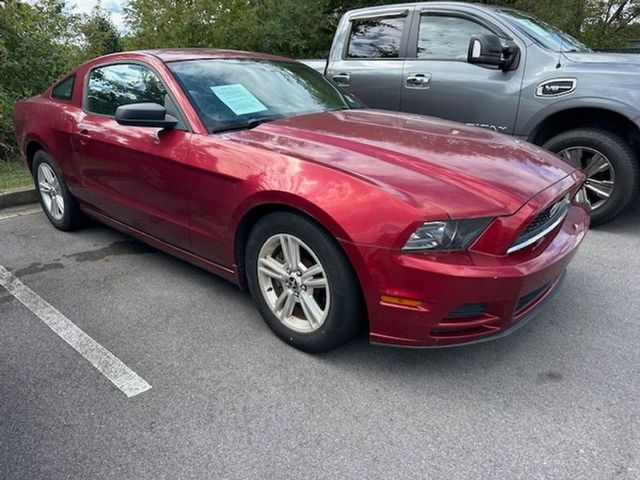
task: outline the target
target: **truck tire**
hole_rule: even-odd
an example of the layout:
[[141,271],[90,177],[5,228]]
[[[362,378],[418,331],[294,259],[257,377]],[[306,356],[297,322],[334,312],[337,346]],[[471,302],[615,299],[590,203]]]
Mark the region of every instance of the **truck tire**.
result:
[[614,219],[626,209],[636,197],[640,182],[640,169],[637,156],[633,149],[625,139],[616,133],[596,128],[582,128],[564,132],[548,140],[542,147],[560,155],[571,164],[584,170],[589,176],[582,191],[592,208],[591,226],[602,225]]

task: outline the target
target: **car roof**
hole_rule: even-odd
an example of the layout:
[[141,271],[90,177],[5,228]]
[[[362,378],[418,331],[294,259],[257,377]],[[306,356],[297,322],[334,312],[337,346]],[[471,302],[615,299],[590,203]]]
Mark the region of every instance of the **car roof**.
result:
[[184,61],[202,59],[245,59],[296,62],[294,60],[284,57],[262,53],[232,50],[205,48],[169,48],[163,49],[142,50],[136,53],[144,53],[155,56],[165,63],[180,61]]

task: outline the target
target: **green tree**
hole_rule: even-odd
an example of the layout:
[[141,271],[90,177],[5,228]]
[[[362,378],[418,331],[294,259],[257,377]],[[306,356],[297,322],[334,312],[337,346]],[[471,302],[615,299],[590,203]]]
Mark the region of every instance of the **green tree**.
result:
[[16,157],[16,152],[11,114],[15,102],[40,93],[66,72],[86,59],[121,50],[122,46],[119,35],[108,16],[99,6],[88,16],[75,15],[64,0],[39,0],[32,2],[13,0],[0,0],[0,161]]
[[69,69],[80,56],[78,49],[72,40],[78,36],[75,24],[78,19],[67,10],[64,2],[53,0],[45,0],[32,5],[16,0],[0,1],[0,160],[5,160],[15,155],[15,148],[11,112],[15,101],[41,92],[56,78]]
[[505,6],[531,13],[554,26],[569,33],[593,48],[623,47],[627,41],[634,38],[638,33],[637,20],[640,15],[640,0],[623,0],[619,1],[605,0],[484,0],[483,3]]
[[103,10],[100,4],[97,4],[90,15],[84,17],[80,26],[80,30],[84,37],[84,52],[87,57],[91,58],[122,51],[123,49],[120,35],[116,28],[110,19],[107,12]]
[[154,0],[130,0],[125,11],[125,17],[131,30],[131,36],[128,40],[127,48],[152,48],[178,46],[193,47],[207,47],[251,50],[298,57],[323,56],[328,52],[336,25],[342,13],[351,8],[386,3],[381,0],[345,0],[305,0],[217,0],[168,0],[160,4]]

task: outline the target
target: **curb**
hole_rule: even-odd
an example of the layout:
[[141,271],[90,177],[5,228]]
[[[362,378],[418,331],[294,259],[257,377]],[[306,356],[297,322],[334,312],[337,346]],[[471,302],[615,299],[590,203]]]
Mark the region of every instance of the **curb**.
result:
[[9,189],[0,192],[0,209],[10,207],[38,202],[38,197],[34,186],[24,187]]

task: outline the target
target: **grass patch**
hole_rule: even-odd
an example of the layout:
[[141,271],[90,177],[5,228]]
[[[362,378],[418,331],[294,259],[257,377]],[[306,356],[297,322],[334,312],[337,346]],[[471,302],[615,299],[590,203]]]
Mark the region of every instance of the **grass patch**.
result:
[[23,162],[11,160],[12,161],[0,161],[0,190],[4,190],[13,188],[29,186],[33,185],[33,180],[31,174],[22,163]]

